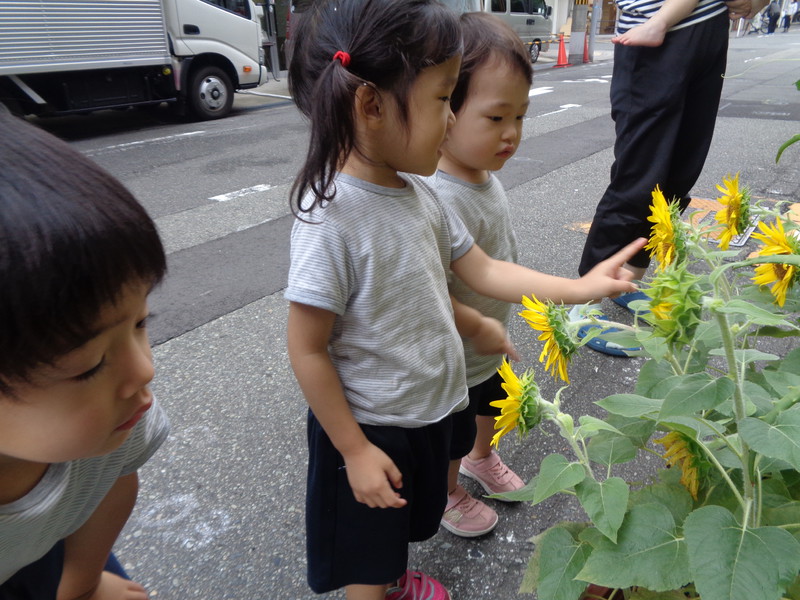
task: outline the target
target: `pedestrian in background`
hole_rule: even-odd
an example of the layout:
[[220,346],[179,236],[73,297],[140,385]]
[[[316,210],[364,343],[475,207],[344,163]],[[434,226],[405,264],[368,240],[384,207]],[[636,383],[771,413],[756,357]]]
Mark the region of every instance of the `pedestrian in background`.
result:
[[785,5],[786,7],[783,13],[783,32],[787,32],[790,28],[791,24],[794,19],[798,9],[798,0],[794,0]]
[[[609,184],[597,207],[580,261],[579,274],[584,273],[634,239],[649,236],[650,224],[647,220],[652,190],[659,184],[667,198],[678,198],[682,211],[689,205],[689,193],[700,175],[711,144],[721,93],[728,48],[728,18],[749,17],[751,0],[707,0],[699,3],[689,16],[671,28],[658,48],[616,44],[614,48],[614,61],[610,95],[616,137]],[[617,0],[620,13],[617,34],[624,34],[628,29],[644,22],[659,10],[662,2],[649,3],[646,8],[636,8],[640,3]],[[591,339],[586,345],[600,352],[627,357],[626,350],[600,336]],[[648,252],[641,251],[625,265],[638,280],[643,276],[649,264]],[[627,309],[633,300],[646,298],[643,292],[618,296],[614,301]],[[582,336],[587,334],[594,325],[583,328]]]
[[767,34],[774,34],[776,28],[781,14],[781,9],[780,5],[777,0],[772,0],[768,6],[766,11],[768,16],[768,29]]

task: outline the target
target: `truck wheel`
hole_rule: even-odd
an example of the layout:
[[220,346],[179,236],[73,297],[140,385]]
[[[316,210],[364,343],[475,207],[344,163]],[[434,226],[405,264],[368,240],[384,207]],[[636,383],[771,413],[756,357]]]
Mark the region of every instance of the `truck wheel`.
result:
[[198,70],[194,75],[191,82],[189,93],[189,103],[196,118],[200,120],[208,120],[222,118],[230,112],[234,97],[234,91],[229,77],[222,69],[212,66],[208,66]]
[[530,49],[531,63],[536,63],[539,57],[541,49],[541,42],[532,42],[530,45]]

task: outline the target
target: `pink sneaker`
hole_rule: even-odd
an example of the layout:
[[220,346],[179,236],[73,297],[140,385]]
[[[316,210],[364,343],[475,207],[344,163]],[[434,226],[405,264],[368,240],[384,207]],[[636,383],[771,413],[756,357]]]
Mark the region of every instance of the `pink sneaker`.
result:
[[493,449],[488,457],[475,461],[466,456],[462,458],[459,470],[460,473],[480,483],[487,493],[494,494],[517,490],[524,487],[524,483],[501,459]]
[[452,600],[450,595],[446,588],[438,581],[420,572],[407,570],[405,574],[398,580],[397,585],[390,588],[386,593],[385,600]]
[[483,535],[491,531],[497,526],[498,516],[496,512],[484,503],[470,496],[462,486],[458,485],[453,493],[448,495],[448,501],[441,522],[444,527],[455,535],[468,538]]

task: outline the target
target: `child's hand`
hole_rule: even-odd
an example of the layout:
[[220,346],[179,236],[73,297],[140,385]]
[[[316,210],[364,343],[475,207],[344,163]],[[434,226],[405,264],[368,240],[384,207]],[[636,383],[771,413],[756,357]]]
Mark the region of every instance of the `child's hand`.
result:
[[344,457],[348,480],[356,500],[367,505],[371,508],[400,508],[406,505],[407,501],[394,490],[402,487],[402,474],[391,459],[379,448],[369,442],[363,449],[349,453]]
[[514,361],[520,361],[518,354],[508,336],[507,331],[503,324],[498,320],[490,317],[482,316],[478,329],[473,336],[469,338],[477,354],[482,355],[507,355]]
[[605,297],[613,297],[623,293],[636,291],[636,286],[631,281],[635,275],[623,266],[647,243],[646,238],[640,238],[625,247],[609,258],[599,263],[578,281],[587,287],[592,300],[599,300]]

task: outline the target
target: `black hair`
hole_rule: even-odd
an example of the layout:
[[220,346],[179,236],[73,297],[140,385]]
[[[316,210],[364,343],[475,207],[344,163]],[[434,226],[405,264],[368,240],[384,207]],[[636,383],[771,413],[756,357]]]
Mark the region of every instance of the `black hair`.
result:
[[[443,63],[461,52],[461,33],[457,14],[436,0],[320,0],[302,15],[297,29],[293,31],[294,53],[289,69],[289,90],[299,109],[312,122],[309,150],[304,164],[292,188],[290,200],[294,214],[311,211],[315,205],[323,206],[335,196],[334,176],[336,171],[356,147],[354,113],[355,94],[358,87],[366,83],[396,98],[403,124],[408,125],[408,95],[416,77],[423,69]],[[349,54],[349,65],[333,57],[338,51]],[[313,191],[314,202],[300,204],[308,189]]]
[[26,381],[35,368],[53,361],[93,338],[101,310],[115,303],[128,285],[139,282],[155,286],[166,273],[166,258],[155,224],[143,208],[119,181],[66,143],[5,111],[0,109],[0,295],[0,392],[13,397],[12,384],[16,381]]
[[533,79],[533,71],[529,54],[517,33],[506,23],[496,16],[480,12],[472,12],[461,15],[461,24],[464,48],[462,62],[457,84],[451,97],[451,108],[455,114],[460,110],[468,94],[470,81],[474,72],[492,59],[499,59],[522,75],[530,85]]

